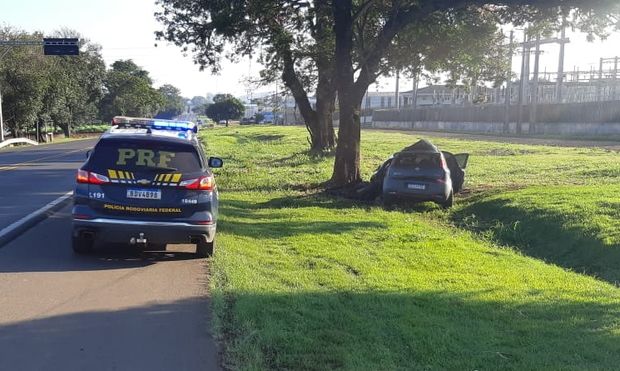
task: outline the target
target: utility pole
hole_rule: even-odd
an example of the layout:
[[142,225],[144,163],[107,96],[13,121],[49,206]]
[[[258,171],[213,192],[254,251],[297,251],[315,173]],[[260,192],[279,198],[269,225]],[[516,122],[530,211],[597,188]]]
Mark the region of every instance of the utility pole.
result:
[[540,36],[538,35],[536,36],[535,51],[534,74],[533,78],[532,91],[532,95],[530,115],[530,119],[529,132],[534,135],[535,131],[535,126],[537,122],[537,112],[539,100],[539,71],[540,49]]
[[399,82],[400,76],[400,72],[398,69],[396,72],[396,79],[395,98],[395,105],[396,109],[400,109]]
[[416,106],[417,108],[418,89],[418,77],[417,73],[416,73],[413,78],[412,97],[412,107],[415,111]]
[[557,103],[562,103],[563,97],[563,92],[564,68],[565,53],[566,35],[566,26],[563,24],[561,31],[560,40],[561,40],[560,45],[559,59],[557,79],[556,86],[556,99]]
[[418,76],[416,68],[413,69],[412,93],[412,97],[411,101],[412,107],[411,113],[412,123],[412,129],[416,128],[415,127],[416,117],[417,99],[418,89]]
[[525,80],[529,78],[529,72],[527,71],[526,62],[530,63],[529,62],[529,51],[526,47],[528,39],[528,29],[525,29],[524,32],[522,55],[521,72],[519,88],[518,105],[519,105],[518,116],[516,131],[517,134],[521,134],[521,131],[523,119],[522,115],[523,107],[525,104],[525,91],[526,85]]
[[616,55],[616,57],[614,57],[614,63],[613,82],[613,100],[616,100],[617,98],[617,85],[618,65],[619,59]]
[[600,64],[598,77],[597,92],[597,101],[601,101],[602,99],[602,90],[603,78],[604,58],[600,58]]
[[512,82],[511,84],[512,74],[512,58],[514,53],[513,46],[514,36],[514,32],[512,29],[510,32],[510,36],[508,58],[508,67],[506,79],[505,105],[504,133],[509,133],[510,116],[511,94]]
[[274,103],[273,116],[273,123],[274,125],[277,124],[277,113],[279,108],[278,106],[279,102],[278,97],[278,84],[276,80],[275,87]]

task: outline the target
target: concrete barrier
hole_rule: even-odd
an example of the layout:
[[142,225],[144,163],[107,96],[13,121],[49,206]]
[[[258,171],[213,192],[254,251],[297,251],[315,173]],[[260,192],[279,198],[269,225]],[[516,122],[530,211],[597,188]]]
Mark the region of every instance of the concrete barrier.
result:
[[13,139],[9,139],[2,142],[0,142],[0,148],[3,148],[12,145],[20,144],[33,145],[37,145],[39,144],[35,141],[25,138],[15,138]]
[[[509,123],[506,132],[504,123],[496,122],[456,122],[434,121],[418,121],[414,122],[394,121],[373,121],[372,128],[385,129],[416,130],[427,131],[439,131],[490,134],[519,134],[517,128],[517,123]],[[620,123],[538,123],[534,125],[533,132],[530,133],[530,123],[521,123],[521,134],[572,136],[601,137],[606,137],[611,136],[620,137]]]

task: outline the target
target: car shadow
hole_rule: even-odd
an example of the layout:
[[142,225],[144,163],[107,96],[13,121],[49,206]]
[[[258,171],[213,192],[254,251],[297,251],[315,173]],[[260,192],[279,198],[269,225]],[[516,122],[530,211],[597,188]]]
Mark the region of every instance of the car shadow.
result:
[[114,244],[99,247],[89,254],[81,255],[75,254],[71,247],[71,231],[70,206],[68,206],[46,219],[0,249],[0,273],[84,271],[137,268],[169,262],[195,259],[193,245],[169,245],[167,251],[141,251],[128,245]]

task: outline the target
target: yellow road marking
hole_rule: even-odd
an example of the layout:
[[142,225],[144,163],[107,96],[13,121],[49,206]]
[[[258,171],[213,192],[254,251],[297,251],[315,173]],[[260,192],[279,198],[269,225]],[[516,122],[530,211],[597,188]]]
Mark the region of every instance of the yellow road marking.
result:
[[81,151],[87,150],[91,148],[92,147],[88,147],[86,148],[78,149],[63,153],[54,155],[47,156],[36,159],[23,162],[15,164],[6,165],[4,166],[0,166],[0,171],[6,171],[16,169],[24,165],[33,164],[37,162],[38,161],[50,159],[64,156]]

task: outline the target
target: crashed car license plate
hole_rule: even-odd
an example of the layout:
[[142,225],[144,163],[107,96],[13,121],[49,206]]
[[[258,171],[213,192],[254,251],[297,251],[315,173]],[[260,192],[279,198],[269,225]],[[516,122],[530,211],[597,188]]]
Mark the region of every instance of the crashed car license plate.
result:
[[161,190],[151,189],[128,189],[127,192],[127,198],[142,199],[149,199],[160,200],[161,198]]
[[422,184],[411,183],[407,184],[407,186],[408,189],[419,190],[424,190],[426,189],[426,185]]

